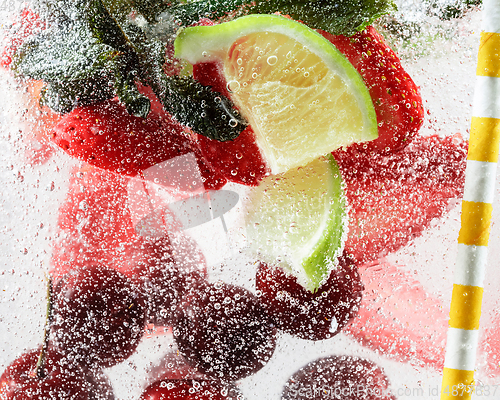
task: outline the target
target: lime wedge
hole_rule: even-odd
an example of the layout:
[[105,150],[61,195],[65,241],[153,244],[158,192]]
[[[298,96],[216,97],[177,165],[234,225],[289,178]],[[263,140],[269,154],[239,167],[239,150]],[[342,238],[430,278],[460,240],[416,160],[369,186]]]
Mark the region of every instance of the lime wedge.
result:
[[270,263],[276,263],[277,260],[297,278],[300,284],[311,291],[315,291],[327,277],[341,251],[346,231],[347,214],[341,176],[337,164],[331,155],[317,159],[305,166],[290,170],[283,174],[269,176],[264,179],[259,186],[251,191],[245,204],[245,222],[249,247],[256,252],[261,260]]
[[190,27],[180,31],[175,41],[175,55],[192,63],[215,62],[221,64],[232,99],[252,126],[258,144],[273,174],[284,172],[291,168],[307,164],[320,156],[352,143],[372,140],[378,137],[376,116],[370,95],[361,77],[355,69],[331,43],[315,31],[300,23],[277,15],[249,15],[219,25]]

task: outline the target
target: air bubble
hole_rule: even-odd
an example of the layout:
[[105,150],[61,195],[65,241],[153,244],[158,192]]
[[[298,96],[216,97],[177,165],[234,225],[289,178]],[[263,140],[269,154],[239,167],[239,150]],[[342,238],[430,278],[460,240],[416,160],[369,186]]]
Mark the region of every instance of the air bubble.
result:
[[236,62],[237,62],[238,65],[242,65],[243,61],[241,58],[238,58]]
[[237,120],[236,120],[232,118],[231,120],[230,118],[229,125],[234,128],[234,126],[235,128],[238,124]]
[[254,72],[252,75],[252,78],[255,79],[257,78],[258,74]]
[[240,84],[238,81],[232,80],[233,81],[229,81],[226,86],[227,90],[231,93],[236,92],[240,90]]
[[276,64],[278,59],[277,60],[277,56],[276,56],[272,55],[274,56],[269,56],[267,59],[267,63],[272,66]]

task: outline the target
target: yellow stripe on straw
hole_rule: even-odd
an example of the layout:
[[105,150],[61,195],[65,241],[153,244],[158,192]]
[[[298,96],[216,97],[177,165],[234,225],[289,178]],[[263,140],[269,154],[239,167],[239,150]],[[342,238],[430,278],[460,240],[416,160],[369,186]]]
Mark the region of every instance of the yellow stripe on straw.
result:
[[486,246],[488,245],[492,211],[492,204],[480,202],[462,201],[461,227],[458,240],[459,243],[469,245]]
[[493,118],[488,118],[472,117],[468,155],[467,159],[470,160],[480,161],[496,163],[498,159],[500,139],[500,120]]
[[463,400],[470,399],[473,385],[474,384],[473,371],[466,371],[448,368],[444,368],[443,373],[443,383],[441,395],[441,400]]
[[[461,227],[458,237],[459,247],[451,302],[446,354],[445,358],[441,394],[441,400],[471,399],[474,388],[474,372],[483,293],[483,283],[491,222],[494,187],[500,140],[500,102],[497,101],[500,75],[500,32],[500,2],[496,0],[483,0],[483,30],[478,55],[476,89],[471,127],[464,196],[462,204]],[[476,259],[476,254],[482,255]]]
[[500,34],[487,32],[482,32],[481,35],[480,45],[478,55],[478,61],[476,73],[477,76],[483,76],[500,77]]
[[454,284],[451,303],[449,325],[452,328],[468,330],[477,330],[479,327],[479,323],[481,312],[481,307],[483,292],[483,287]]

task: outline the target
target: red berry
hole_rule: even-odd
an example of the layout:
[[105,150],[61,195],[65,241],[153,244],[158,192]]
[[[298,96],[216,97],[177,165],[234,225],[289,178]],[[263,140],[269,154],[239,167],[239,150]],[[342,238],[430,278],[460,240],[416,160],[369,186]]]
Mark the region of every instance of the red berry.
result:
[[230,181],[241,184],[251,186],[257,185],[269,172],[263,159],[258,146],[254,138],[254,134],[252,129],[249,125],[236,139],[223,142],[219,142],[197,134],[193,134],[193,139],[197,141],[203,155],[213,168]]
[[318,400],[331,399],[354,400],[393,400],[397,399],[390,393],[390,383],[383,370],[371,361],[353,356],[332,356],[319,359],[308,364],[292,375],[284,387],[282,394],[282,400]]
[[131,267],[126,273],[142,290],[148,300],[148,321],[156,325],[172,326],[174,314],[185,293],[202,284],[206,278],[206,268],[203,257],[198,254],[195,243],[183,239],[181,243],[174,247],[164,238],[156,239],[142,240],[138,243],[134,243],[126,247],[122,256],[122,270],[127,268],[126,264]]
[[424,112],[419,89],[409,75],[403,68],[399,59],[384,39],[373,27],[370,26],[350,37],[340,35],[336,36],[323,31],[319,31],[323,36],[336,46],[341,53],[350,61],[362,77],[371,95],[377,117],[379,128],[379,137],[371,142],[351,145],[360,151],[390,153],[404,148],[417,133],[423,122]]
[[7,367],[0,378],[0,399],[5,400],[53,400],[58,399],[63,400],[113,400],[114,396],[111,387],[101,372],[95,374],[72,363],[68,362],[51,348],[46,352],[43,366],[38,372],[36,367],[40,354],[40,348],[24,354]]
[[54,289],[54,318],[51,329],[53,342],[61,354],[83,365],[92,366],[108,367],[117,364],[133,354],[142,337],[146,314],[145,300],[135,285],[124,275],[110,268],[99,265],[94,265],[73,270],[62,278]]
[[294,277],[285,273],[281,268],[260,263],[257,273],[256,286],[260,293],[261,302],[280,330],[301,338],[309,340],[321,340],[330,338],[340,332],[342,328],[348,324],[357,313],[361,300],[363,287],[356,267],[347,256],[339,257],[339,265],[330,274],[327,280],[316,292],[312,293],[300,285]]
[[138,284],[148,300],[148,321],[160,325],[169,325],[173,322],[171,317],[183,293],[198,282],[206,277],[206,264],[204,256],[194,241],[182,232],[170,232],[161,237],[144,237],[137,234],[132,224],[128,188],[129,178],[104,170],[88,166],[73,174],[67,197],[59,211],[59,226],[61,238],[54,244],[51,271],[56,281],[63,275],[73,269],[95,264],[106,265],[124,274]]
[[171,117],[166,114],[161,118],[153,113],[145,119],[129,115],[125,107],[116,100],[112,99],[98,104],[78,107],[64,116],[54,128],[52,132],[52,141],[71,156],[87,162],[92,165],[128,176],[135,176],[155,165],[190,153],[194,154],[196,163],[182,173],[194,178],[201,176],[205,189],[219,189],[226,183],[226,179],[216,173],[205,160],[197,147],[192,144],[182,126],[176,123]]
[[227,385],[221,384],[214,381],[204,380],[176,380],[162,379],[147,387],[141,396],[140,400],[224,400],[235,400],[239,398],[237,390],[233,387],[227,387]]
[[[203,155],[213,167],[216,170],[230,181],[246,185],[253,186],[257,185],[269,171],[259,149],[254,137],[254,132],[249,125],[237,138],[231,141],[219,142],[197,134],[193,134],[193,139],[197,141]],[[225,79],[217,63],[202,63],[193,65],[193,77],[204,85],[212,87],[212,90],[216,91],[229,98]]]
[[352,149],[344,151],[336,151],[334,155],[339,165],[345,184],[345,191],[349,206],[349,230],[345,248],[358,264],[376,260],[391,252],[395,252],[420,235],[433,219],[441,217],[449,208],[453,200],[462,197],[465,175],[467,142],[453,137],[441,138],[437,136],[416,138],[407,148],[390,155],[368,154]]
[[180,351],[188,360],[202,372],[214,378],[226,381],[238,380],[254,373],[262,368],[273,354],[276,342],[276,329],[271,323],[263,307],[255,296],[243,288],[219,282],[214,284],[208,283],[186,296],[179,307],[177,316],[174,326],[174,337]]

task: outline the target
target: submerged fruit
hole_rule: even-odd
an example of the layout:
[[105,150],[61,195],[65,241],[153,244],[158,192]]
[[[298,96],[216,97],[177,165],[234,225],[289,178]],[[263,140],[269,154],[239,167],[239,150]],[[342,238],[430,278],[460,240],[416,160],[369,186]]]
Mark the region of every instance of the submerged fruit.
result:
[[201,372],[213,378],[228,381],[238,380],[254,373],[262,368],[273,354],[276,344],[276,330],[256,296],[244,288],[219,282],[202,285],[185,298],[178,308],[178,313],[174,327],[174,336],[180,352],[193,365]]
[[354,400],[396,400],[395,396],[390,392],[390,382],[382,369],[371,361],[353,356],[330,356],[313,361],[292,375],[284,387],[281,400],[318,400],[331,399]]
[[361,302],[363,286],[356,266],[349,257],[344,255],[340,258],[337,266],[331,271],[327,281],[313,294],[297,283],[296,279],[286,273],[278,266],[272,266],[260,263],[256,277],[256,286],[260,293],[260,300],[266,310],[273,319],[279,329],[290,334],[306,340],[322,340],[330,338],[339,333],[354,317],[357,313]]
[[323,36],[336,46],[341,53],[348,59],[362,76],[373,100],[378,122],[378,138],[367,143],[360,143],[352,145],[357,149],[369,153],[374,151],[380,153],[388,154],[402,149],[415,137],[423,122],[424,116],[423,104],[419,89],[410,76],[404,69],[398,57],[374,27],[370,26],[350,37],[335,35],[320,31]]
[[341,178],[337,164],[330,155],[328,157],[320,158],[305,166],[291,170],[286,173],[265,178],[260,185],[250,192],[248,201],[245,205],[246,210],[245,221],[249,247],[259,254],[259,259],[271,264],[280,259],[280,265],[289,270],[301,285],[312,291],[316,290],[327,277],[342,249],[346,211]]
[[65,275],[55,287],[54,300],[54,319],[51,332],[54,344],[62,355],[83,365],[92,366],[110,367],[122,361],[133,354],[142,337],[146,314],[145,300],[135,285],[124,275],[110,268],[99,265],[77,269]]
[[189,27],[180,32],[175,42],[176,56],[183,58],[193,64],[212,61],[221,63],[231,97],[252,126],[258,144],[271,170],[275,174],[303,165],[337,148],[355,142],[371,140],[377,138],[377,121],[370,95],[361,77],[354,68],[333,45],[316,32],[302,24],[277,15],[251,15],[218,25]]

